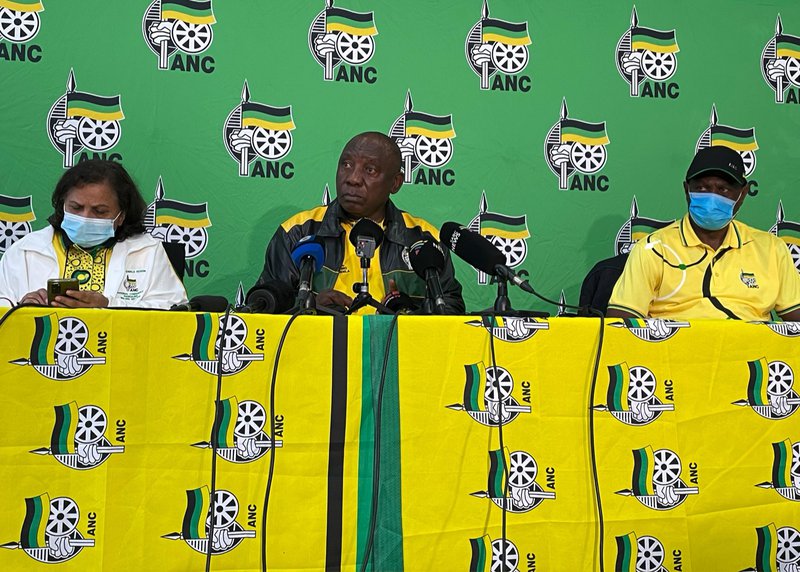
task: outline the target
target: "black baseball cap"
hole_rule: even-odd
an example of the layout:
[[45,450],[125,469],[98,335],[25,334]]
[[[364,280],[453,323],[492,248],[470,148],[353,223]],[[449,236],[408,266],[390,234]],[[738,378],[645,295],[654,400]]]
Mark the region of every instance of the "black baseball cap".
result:
[[718,145],[700,149],[695,155],[686,173],[686,181],[702,176],[717,174],[741,186],[746,184],[744,164],[741,155],[736,151],[727,147]]

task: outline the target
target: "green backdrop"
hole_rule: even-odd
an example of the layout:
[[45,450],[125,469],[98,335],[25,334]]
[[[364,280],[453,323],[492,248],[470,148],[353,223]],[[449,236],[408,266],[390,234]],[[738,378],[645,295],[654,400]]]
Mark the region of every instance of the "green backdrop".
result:
[[[333,195],[336,161],[343,144],[356,132],[375,129],[396,137],[409,151],[410,180],[395,197],[399,206],[437,225],[452,219],[494,236],[515,267],[529,271],[533,286],[546,295],[576,304],[581,281],[595,261],[614,255],[640,233],[686,212],[680,182],[697,145],[727,144],[741,151],[757,185],[738,216],[752,225],[791,237],[800,227],[797,169],[800,81],[800,3],[736,0],[615,2],[583,0],[568,3],[508,0],[369,2],[365,0],[307,1],[198,1],[0,0],[0,249],[26,232],[43,227],[50,212],[49,196],[66,163],[100,155],[121,161],[134,177],[151,208],[150,224],[157,235],[187,244],[187,288],[190,295],[217,293],[233,298],[240,282],[248,289],[262,268],[265,244],[280,221]],[[470,266],[456,262],[469,310],[490,305],[495,292]],[[516,308],[550,309],[516,289],[511,298]]]

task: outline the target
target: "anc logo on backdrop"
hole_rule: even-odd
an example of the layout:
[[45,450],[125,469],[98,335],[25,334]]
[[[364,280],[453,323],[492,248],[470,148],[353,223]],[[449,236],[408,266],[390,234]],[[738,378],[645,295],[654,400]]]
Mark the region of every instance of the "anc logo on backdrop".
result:
[[[667,568],[663,566],[666,555],[665,547],[657,537],[647,535],[637,536],[635,532],[631,532],[626,535],[616,536],[615,541],[616,545],[615,572],[667,572]],[[680,550],[673,550],[673,564],[681,564]],[[675,570],[681,570],[676,565]]]
[[463,395],[463,402],[447,405],[448,409],[467,412],[471,418],[483,425],[490,426],[498,426],[501,422],[505,425],[513,421],[521,413],[531,413],[531,383],[527,381],[521,381],[521,401],[529,405],[520,405],[518,400],[512,394],[514,387],[514,381],[509,371],[499,366],[487,368],[483,362],[464,365],[465,371],[465,381]]
[[635,194],[632,199],[630,214],[630,218],[623,225],[617,233],[615,244],[615,254],[617,255],[629,253],[634,244],[639,240],[649,234],[674,222],[674,220],[662,220],[640,216]]
[[[294,164],[288,161],[280,161],[291,152],[293,140],[291,131],[295,129],[291,106],[279,107],[251,101],[248,83],[245,79],[242,90],[241,101],[227,116],[223,130],[223,141],[232,159],[239,164],[239,177],[245,176],[290,179],[294,176]],[[254,162],[252,171],[249,167]]]
[[[488,498],[497,506],[509,512],[516,513],[525,513],[535,508],[545,500],[553,500],[557,497],[555,491],[546,491],[535,481],[538,474],[538,466],[536,461],[530,453],[521,450],[508,453],[508,448],[489,451],[489,472],[487,486],[487,490],[470,493],[470,495],[479,498]],[[548,467],[546,487],[555,489],[555,469]]]
[[[512,216],[488,211],[488,202],[485,191],[482,191],[478,214],[470,222],[467,228],[483,236],[503,253],[506,261],[506,265],[513,269],[521,265],[526,258],[528,249],[526,240],[531,236],[528,228],[526,215]],[[479,284],[484,285],[489,283],[489,276],[481,270],[477,270]],[[521,270],[516,273],[521,277],[527,276],[527,271]],[[511,322],[518,325],[520,322]]]
[[193,447],[208,449],[214,448],[219,456],[228,461],[235,463],[246,463],[254,461],[265,455],[269,449],[282,447],[282,440],[272,440],[264,431],[267,419],[266,411],[263,405],[257,401],[247,400],[240,401],[235,396],[216,402],[215,413],[211,434],[212,440],[193,443]]
[[[84,547],[94,547],[95,543],[94,539],[85,539],[77,529],[80,519],[79,505],[71,498],[66,496],[51,498],[47,492],[38,496],[25,498],[25,514],[20,535],[20,542],[3,543],[0,547],[8,549],[22,548],[25,553],[35,560],[45,563],[60,563],[71,559],[78,555]],[[93,522],[93,513],[89,513],[90,519],[87,534],[96,535],[96,526]]]
[[[469,30],[465,43],[465,53],[468,64],[474,73],[480,77],[480,90],[518,91],[526,92],[530,91],[531,78],[526,75],[519,75],[527,66],[529,59],[528,47],[531,43],[527,22],[514,23],[489,17],[488,1],[484,0],[481,19]],[[490,77],[494,77],[490,86]]]
[[[683,503],[688,495],[699,494],[699,489],[695,487],[690,487],[681,479],[682,467],[680,457],[673,451],[669,449],[658,449],[654,451],[650,445],[639,449],[632,450],[634,460],[632,482],[632,488],[619,490],[616,494],[627,496],[633,496],[643,505],[655,510],[669,510]],[[697,467],[695,463],[690,463],[691,484],[698,484]]]
[[[34,318],[34,331],[29,357],[12,360],[10,363],[22,366],[31,366],[43,376],[58,381],[72,380],[84,374],[94,365],[105,364],[106,357],[95,357],[86,347],[90,334],[86,324],[80,319],[70,316],[59,319],[55,313]],[[97,353],[106,353],[108,337],[106,332],[97,332]]]
[[631,97],[676,98],[680,95],[678,83],[668,82],[677,70],[677,54],[680,50],[677,43],[675,30],[662,31],[639,26],[637,11],[634,6],[631,16],[631,26],[621,37],[616,47],[615,58],[618,72],[629,85]]
[[652,318],[625,318],[618,321],[609,322],[609,325],[616,328],[625,328],[634,336],[644,341],[653,342],[659,342],[664,341],[672,337],[677,333],[679,329],[691,327],[689,322],[668,319]]
[[538,321],[534,318],[524,317],[494,316],[484,316],[479,319],[467,321],[465,324],[475,327],[481,327],[490,332],[493,337],[500,340],[510,342],[521,342],[531,338],[540,330],[545,330],[549,329],[549,323],[546,321]]
[[[71,168],[74,164],[74,155],[82,151],[79,161],[92,158],[123,160],[119,153],[107,154],[118,142],[121,136],[120,122],[124,117],[119,95],[113,96],[101,96],[86,92],[76,91],[76,83],[74,73],[70,68],[65,94],[56,100],[47,115],[47,130],[51,143],[63,157],[63,168]],[[94,152],[90,157],[88,151]]]
[[[213,40],[213,31],[211,26],[216,23],[211,0],[154,0],[148,7],[142,19],[142,31],[144,39],[150,49],[158,57],[158,69],[166,69],[195,72],[213,73],[215,62],[213,57],[205,56],[201,58],[198,54],[205,52],[210,46]],[[174,55],[170,66],[169,58]]]
[[775,103],[800,103],[800,37],[783,33],[783,27],[780,15],[776,19],[775,35],[766,43],[761,56],[761,69],[764,80],[775,93]]
[[777,528],[774,523],[756,528],[757,543],[756,550],[756,567],[745,568],[742,572],[779,572],[796,570],[800,564],[800,531],[790,526]]
[[715,104],[712,104],[709,127],[701,135],[696,144],[695,152],[711,146],[724,146],[736,151],[741,155],[745,169],[744,177],[749,178],[756,168],[756,156],[755,151],[759,149],[755,136],[754,128],[743,129],[720,124],[719,123]]
[[211,225],[207,202],[199,203],[191,203],[165,198],[164,188],[161,176],[159,176],[154,196],[154,201],[149,204],[145,213],[144,222],[145,230],[160,241],[184,245],[187,273],[205,278],[208,274],[208,262],[202,259],[194,260],[204,252],[208,243],[208,229]]
[[[309,29],[308,44],[313,57],[323,69],[323,80],[328,81],[338,81],[374,84],[377,80],[377,69],[367,65],[375,53],[375,37],[378,33],[375,23],[373,12],[357,12],[333,6],[333,0],[326,0],[325,9],[314,18]],[[334,79],[334,67],[338,69]]]
[[25,197],[16,197],[0,194],[0,256],[2,256],[9,247],[32,230],[30,223],[36,219],[32,206],[32,194]]
[[[221,554],[231,551],[246,538],[255,538],[256,530],[245,530],[236,520],[239,510],[239,501],[232,492],[222,489],[215,490],[212,503],[208,486],[204,486],[186,491],[187,503],[182,524],[181,531],[162,535],[162,538],[170,540],[182,540],[198,553],[207,554],[209,541],[211,541],[211,554]],[[213,532],[209,540],[213,517]],[[254,520],[250,520],[250,526],[254,526]]]
[[73,469],[86,470],[99,466],[114,453],[124,453],[124,446],[112,446],[105,434],[108,427],[108,419],[104,410],[96,405],[86,405],[78,407],[77,402],[73,402],[54,406],[55,418],[49,447],[42,447],[29,452],[40,455],[51,455],[60,463]]
[[0,0],[0,60],[13,61],[28,61],[32,63],[38,63],[41,59],[42,48],[38,45],[29,43],[40,31],[41,21],[39,13],[45,10],[41,0]]
[[[262,352],[258,354],[252,352],[245,343],[248,336],[248,329],[244,320],[236,315],[228,315],[226,324],[222,324],[227,318],[207,313],[199,313],[195,315],[196,321],[196,328],[191,353],[181,354],[172,357],[177,360],[194,362],[200,369],[214,375],[218,374],[218,366],[221,361],[222,368],[220,373],[224,376],[233,375],[243,371],[252,361],[261,361],[265,358],[263,354],[264,340],[263,334],[258,333],[255,340],[256,348]],[[219,354],[221,345],[221,357]]]
[[[664,403],[656,396],[657,380],[651,370],[643,366],[633,366],[629,368],[626,362],[608,366],[609,378],[606,403],[591,407],[596,411],[608,411],[612,416],[626,425],[637,426],[646,425],[656,420],[663,411],[675,411],[674,403]],[[673,401],[673,380],[664,380],[665,396],[666,400]]]
[[800,406],[800,397],[793,389],[793,370],[788,364],[782,361],[775,361],[767,362],[766,357],[747,362],[749,375],[747,390],[747,398],[735,401],[733,405],[744,407],[751,407],[758,415],[767,419],[784,419],[793,414]]
[[[485,572],[498,570],[504,572],[517,572],[520,557],[518,548],[509,538],[503,538],[492,540],[488,534],[481,537],[469,539],[471,552],[469,572]],[[528,562],[533,553],[528,553]]]
[[793,443],[788,438],[780,442],[772,442],[773,460],[770,480],[755,485],[764,489],[773,489],[782,497],[792,501],[800,502],[800,442]]
[[[403,162],[404,183],[452,186],[455,182],[455,172],[451,169],[443,169],[451,159],[453,152],[452,139],[456,136],[453,125],[452,115],[438,116],[414,110],[410,90],[406,96],[404,113],[395,120],[390,129],[389,135],[397,144],[400,149]],[[416,177],[412,177],[412,171],[417,171]]]
[[785,241],[792,257],[795,266],[800,272],[800,222],[790,220],[786,220],[783,206],[781,200],[779,200],[776,216],[776,224],[768,231]]
[[[606,122],[592,123],[569,118],[566,99],[562,99],[560,119],[549,131],[544,143],[544,156],[549,168],[558,178],[560,190],[591,190],[608,191],[610,181],[606,175],[596,175],[606,164],[607,155],[605,147],[610,143],[606,130]],[[568,178],[574,174],[572,181]]]

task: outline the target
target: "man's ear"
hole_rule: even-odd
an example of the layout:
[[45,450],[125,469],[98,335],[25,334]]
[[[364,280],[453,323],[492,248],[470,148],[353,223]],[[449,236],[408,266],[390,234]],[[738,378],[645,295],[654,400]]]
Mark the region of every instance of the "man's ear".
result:
[[739,197],[734,206],[733,212],[736,214],[744,201],[746,196],[748,195],[752,184],[752,182],[747,182],[741,189],[741,193]]
[[400,189],[404,181],[404,175],[403,171],[399,171],[394,177],[390,193],[393,194],[397,193]]
[[685,198],[688,208],[688,206],[690,202],[689,189],[688,182],[684,180],[683,185],[685,194]]

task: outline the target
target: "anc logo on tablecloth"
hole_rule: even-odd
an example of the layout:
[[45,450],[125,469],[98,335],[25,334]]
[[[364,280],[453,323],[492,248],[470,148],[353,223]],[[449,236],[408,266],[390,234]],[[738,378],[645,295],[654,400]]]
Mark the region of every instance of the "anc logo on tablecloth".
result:
[[469,539],[471,554],[469,568],[469,572],[486,572],[490,571],[517,572],[520,557],[518,548],[509,538],[499,538],[492,541],[488,534],[481,537]]
[[635,6],[632,11],[630,28],[622,35],[616,47],[615,58],[617,69],[622,78],[630,85],[630,97],[676,98],[680,95],[678,83],[668,82],[674,75],[677,69],[677,54],[680,50],[677,43],[675,30],[663,31],[640,26]]
[[505,425],[513,421],[521,413],[531,413],[531,383],[527,381],[521,381],[521,401],[529,405],[520,405],[518,400],[512,394],[514,387],[514,381],[509,371],[501,367],[486,367],[483,362],[465,365],[465,382],[463,394],[463,402],[446,405],[449,409],[457,411],[466,411],[472,419],[486,426],[497,426],[501,421]]
[[759,149],[755,136],[754,127],[745,129],[719,124],[716,106],[712,104],[709,127],[701,135],[696,143],[695,152],[711,146],[723,146],[735,150],[741,155],[745,169],[744,176],[750,178],[756,167],[756,156],[755,151]]
[[[67,92],[57,99],[49,111],[47,117],[47,129],[49,138],[54,148],[63,155],[63,168],[73,167],[75,154],[80,153],[79,160],[97,158],[121,160],[122,156],[117,153],[107,154],[119,142],[121,135],[120,121],[124,119],[120,95],[110,96],[102,96],[76,90],[74,71],[70,69],[66,86]],[[90,157],[88,151],[94,152]]]
[[615,244],[615,254],[617,255],[629,253],[635,242],[651,233],[672,223],[675,220],[662,220],[640,216],[636,196],[634,195],[631,202],[630,217],[622,226],[616,235]]
[[42,49],[40,45],[27,43],[36,37],[40,30],[41,24],[39,13],[45,10],[41,0],[0,0],[0,60],[13,61],[28,61],[35,64],[41,61]]
[[[538,466],[536,461],[530,453],[520,450],[509,453],[508,448],[489,451],[489,471],[486,491],[477,491],[469,494],[475,497],[489,499],[497,506],[513,513],[525,513],[537,507],[546,499],[551,500],[556,499],[556,493],[552,491],[546,491],[535,481],[538,474]],[[547,488],[555,489],[554,480],[548,480]],[[548,477],[554,476],[555,470],[548,467]]]
[[784,33],[780,13],[776,18],[775,34],[767,42],[761,54],[761,69],[764,80],[773,91],[775,95],[775,103],[800,103],[800,37]]
[[479,319],[470,320],[464,323],[471,326],[484,328],[492,334],[496,338],[503,341],[512,342],[521,342],[531,338],[540,330],[545,330],[549,329],[549,323],[546,321],[538,321],[534,318],[522,317],[494,316],[484,316]]
[[555,123],[548,133],[544,143],[544,156],[549,168],[558,178],[560,190],[593,190],[606,191],[609,187],[609,178],[605,175],[598,175],[606,163],[607,157],[606,146],[610,143],[605,122],[593,123],[569,118],[566,99],[563,99],[559,121]]
[[[674,403],[663,403],[661,399],[656,396],[657,380],[652,371],[646,367],[639,365],[628,367],[626,361],[618,364],[608,366],[609,380],[606,403],[592,406],[595,411],[608,411],[614,417],[627,425],[636,426],[646,425],[656,420],[663,411],[675,411]],[[672,380],[664,380],[665,400],[673,401],[673,385]]]
[[648,318],[644,319],[636,318],[625,318],[618,321],[612,321],[607,325],[617,328],[625,328],[636,337],[644,341],[653,342],[659,342],[664,341],[674,336],[680,329],[691,327],[689,322],[666,319],[654,318]]
[[32,195],[21,197],[17,197],[0,194],[0,257],[14,243],[27,234],[31,232],[31,227],[30,222],[36,220],[32,206]]
[[792,389],[794,376],[792,368],[786,363],[782,361],[775,361],[767,362],[766,357],[747,362],[749,373],[747,388],[747,398],[735,401],[733,405],[752,408],[759,416],[774,420],[787,418],[795,412],[800,406],[800,396]]
[[154,201],[148,205],[144,219],[144,226],[149,233],[160,241],[183,244],[185,248],[186,259],[193,259],[200,255],[206,248],[208,241],[208,233],[207,228],[211,226],[207,202],[199,203],[190,203],[165,198],[164,188],[161,176],[159,176],[154,196]]
[[121,445],[113,446],[105,435],[108,425],[107,415],[103,409],[95,405],[78,406],[77,402],[73,401],[68,403],[54,406],[55,418],[49,447],[42,447],[30,451],[30,453],[53,456],[58,462],[72,469],[85,470],[99,466],[114,453],[124,453],[125,447]]
[[[194,550],[204,554],[208,553],[208,543],[211,542],[211,555],[222,554],[231,551],[246,538],[255,538],[256,530],[246,530],[236,521],[239,511],[239,501],[232,492],[218,488],[213,495],[213,504],[208,486],[203,486],[195,489],[186,490],[187,504],[184,514],[181,530],[161,536],[169,540],[182,540]],[[211,532],[212,517],[213,519],[213,532]],[[210,531],[213,537],[208,539]]]
[[[211,45],[213,38],[212,25],[216,23],[211,0],[154,0],[148,7],[142,19],[142,33],[147,46],[157,57],[158,69],[210,73],[214,71],[215,62],[213,57],[205,56],[201,58],[198,54],[205,52]],[[175,55],[170,66],[169,58]]]
[[[526,241],[531,237],[527,223],[527,215],[512,216],[495,212],[489,212],[488,203],[485,191],[482,191],[478,214],[468,224],[469,229],[483,236],[504,254],[506,261],[506,265],[512,268],[518,267],[525,261],[528,250]],[[479,284],[484,285],[489,283],[489,276],[477,269]],[[527,271],[521,270],[516,273],[522,277],[527,276]]]
[[800,442],[793,443],[789,438],[782,441],[772,443],[773,461],[770,480],[759,483],[755,486],[765,489],[773,489],[784,498],[793,501],[800,502]]
[[484,0],[482,10],[481,19],[469,30],[465,43],[465,55],[470,68],[480,79],[480,90],[518,91],[529,92],[531,85],[531,77],[521,74],[527,66],[529,59],[529,46],[532,42],[529,34],[527,22],[511,22],[490,17],[488,1]]
[[[293,139],[291,131],[295,129],[291,106],[280,107],[251,101],[248,83],[245,79],[243,86],[240,104],[233,108],[226,119],[223,130],[223,142],[231,157],[239,166],[239,176],[292,179],[294,172],[294,165],[289,161],[279,161],[287,156],[292,148]],[[252,171],[248,165],[254,163]]]
[[[43,376],[58,381],[72,380],[86,373],[92,366],[106,363],[106,357],[95,357],[86,347],[90,337],[89,329],[83,321],[75,317],[70,316],[59,319],[55,312],[47,315],[34,318],[34,332],[29,357],[22,357],[9,362],[13,364],[23,366],[31,366]],[[97,332],[97,353],[105,353],[108,340],[107,332]]]
[[[256,348],[263,353],[253,353],[246,344],[248,333],[247,325],[241,317],[232,314],[227,317],[227,325],[223,324],[226,318],[222,315],[206,313],[199,313],[195,315],[196,321],[196,328],[191,353],[186,353],[173,356],[177,360],[194,362],[200,369],[214,375],[218,375],[218,366],[221,357],[222,370],[221,374],[225,376],[237,374],[243,370],[253,361],[260,361],[264,360],[263,349],[264,343],[263,334],[258,334],[255,340]],[[222,341],[221,356],[219,356],[221,339]]]
[[[688,495],[700,494],[697,486],[688,486],[681,478],[682,466],[680,457],[673,451],[669,449],[659,449],[655,450],[649,445],[639,449],[632,450],[633,456],[632,488],[616,491],[617,495],[633,496],[646,507],[656,510],[669,510],[683,503]],[[697,484],[697,469],[695,463],[690,463],[691,483]]]
[[[80,519],[79,505],[71,498],[66,496],[51,498],[47,492],[38,496],[25,498],[25,514],[20,535],[20,541],[1,544],[1,548],[12,549],[21,548],[29,556],[35,560],[45,563],[60,563],[74,558],[86,547],[94,547],[95,539],[85,539],[78,530]],[[87,532],[92,535],[96,535],[96,526],[90,521]]]
[[240,401],[234,396],[227,399],[216,402],[215,413],[211,434],[212,440],[193,443],[193,447],[208,449],[216,448],[216,453],[225,460],[235,463],[245,463],[254,461],[262,457],[272,448],[282,448],[282,440],[272,440],[264,430],[267,420],[266,410],[262,404],[253,400],[246,400]]
[[323,69],[323,80],[328,81],[338,81],[374,84],[377,80],[377,70],[368,64],[375,52],[375,37],[378,33],[373,12],[357,12],[334,6],[334,0],[325,0],[325,9],[314,18],[309,29],[308,38],[308,45],[313,57]]
[[800,222],[789,220],[786,219],[782,202],[779,200],[776,216],[776,224],[768,231],[785,241],[792,257],[795,266],[800,272]]
[[[452,115],[440,116],[414,110],[410,89],[406,97],[404,111],[393,123],[388,134],[397,144],[400,149],[403,162],[404,183],[452,186],[455,182],[455,172],[451,169],[443,169],[453,156],[453,140],[456,136],[453,125]],[[417,171],[416,175],[412,176],[413,171]]]
[[665,560],[666,552],[663,544],[658,538],[648,535],[637,536],[635,532],[631,532],[625,535],[615,537],[616,553],[614,572],[667,572],[667,568],[663,566]]
[[745,568],[742,572],[782,572],[786,570],[796,570],[800,563],[800,531],[790,526],[777,528],[774,523],[755,528],[757,538],[756,553],[756,567]]

